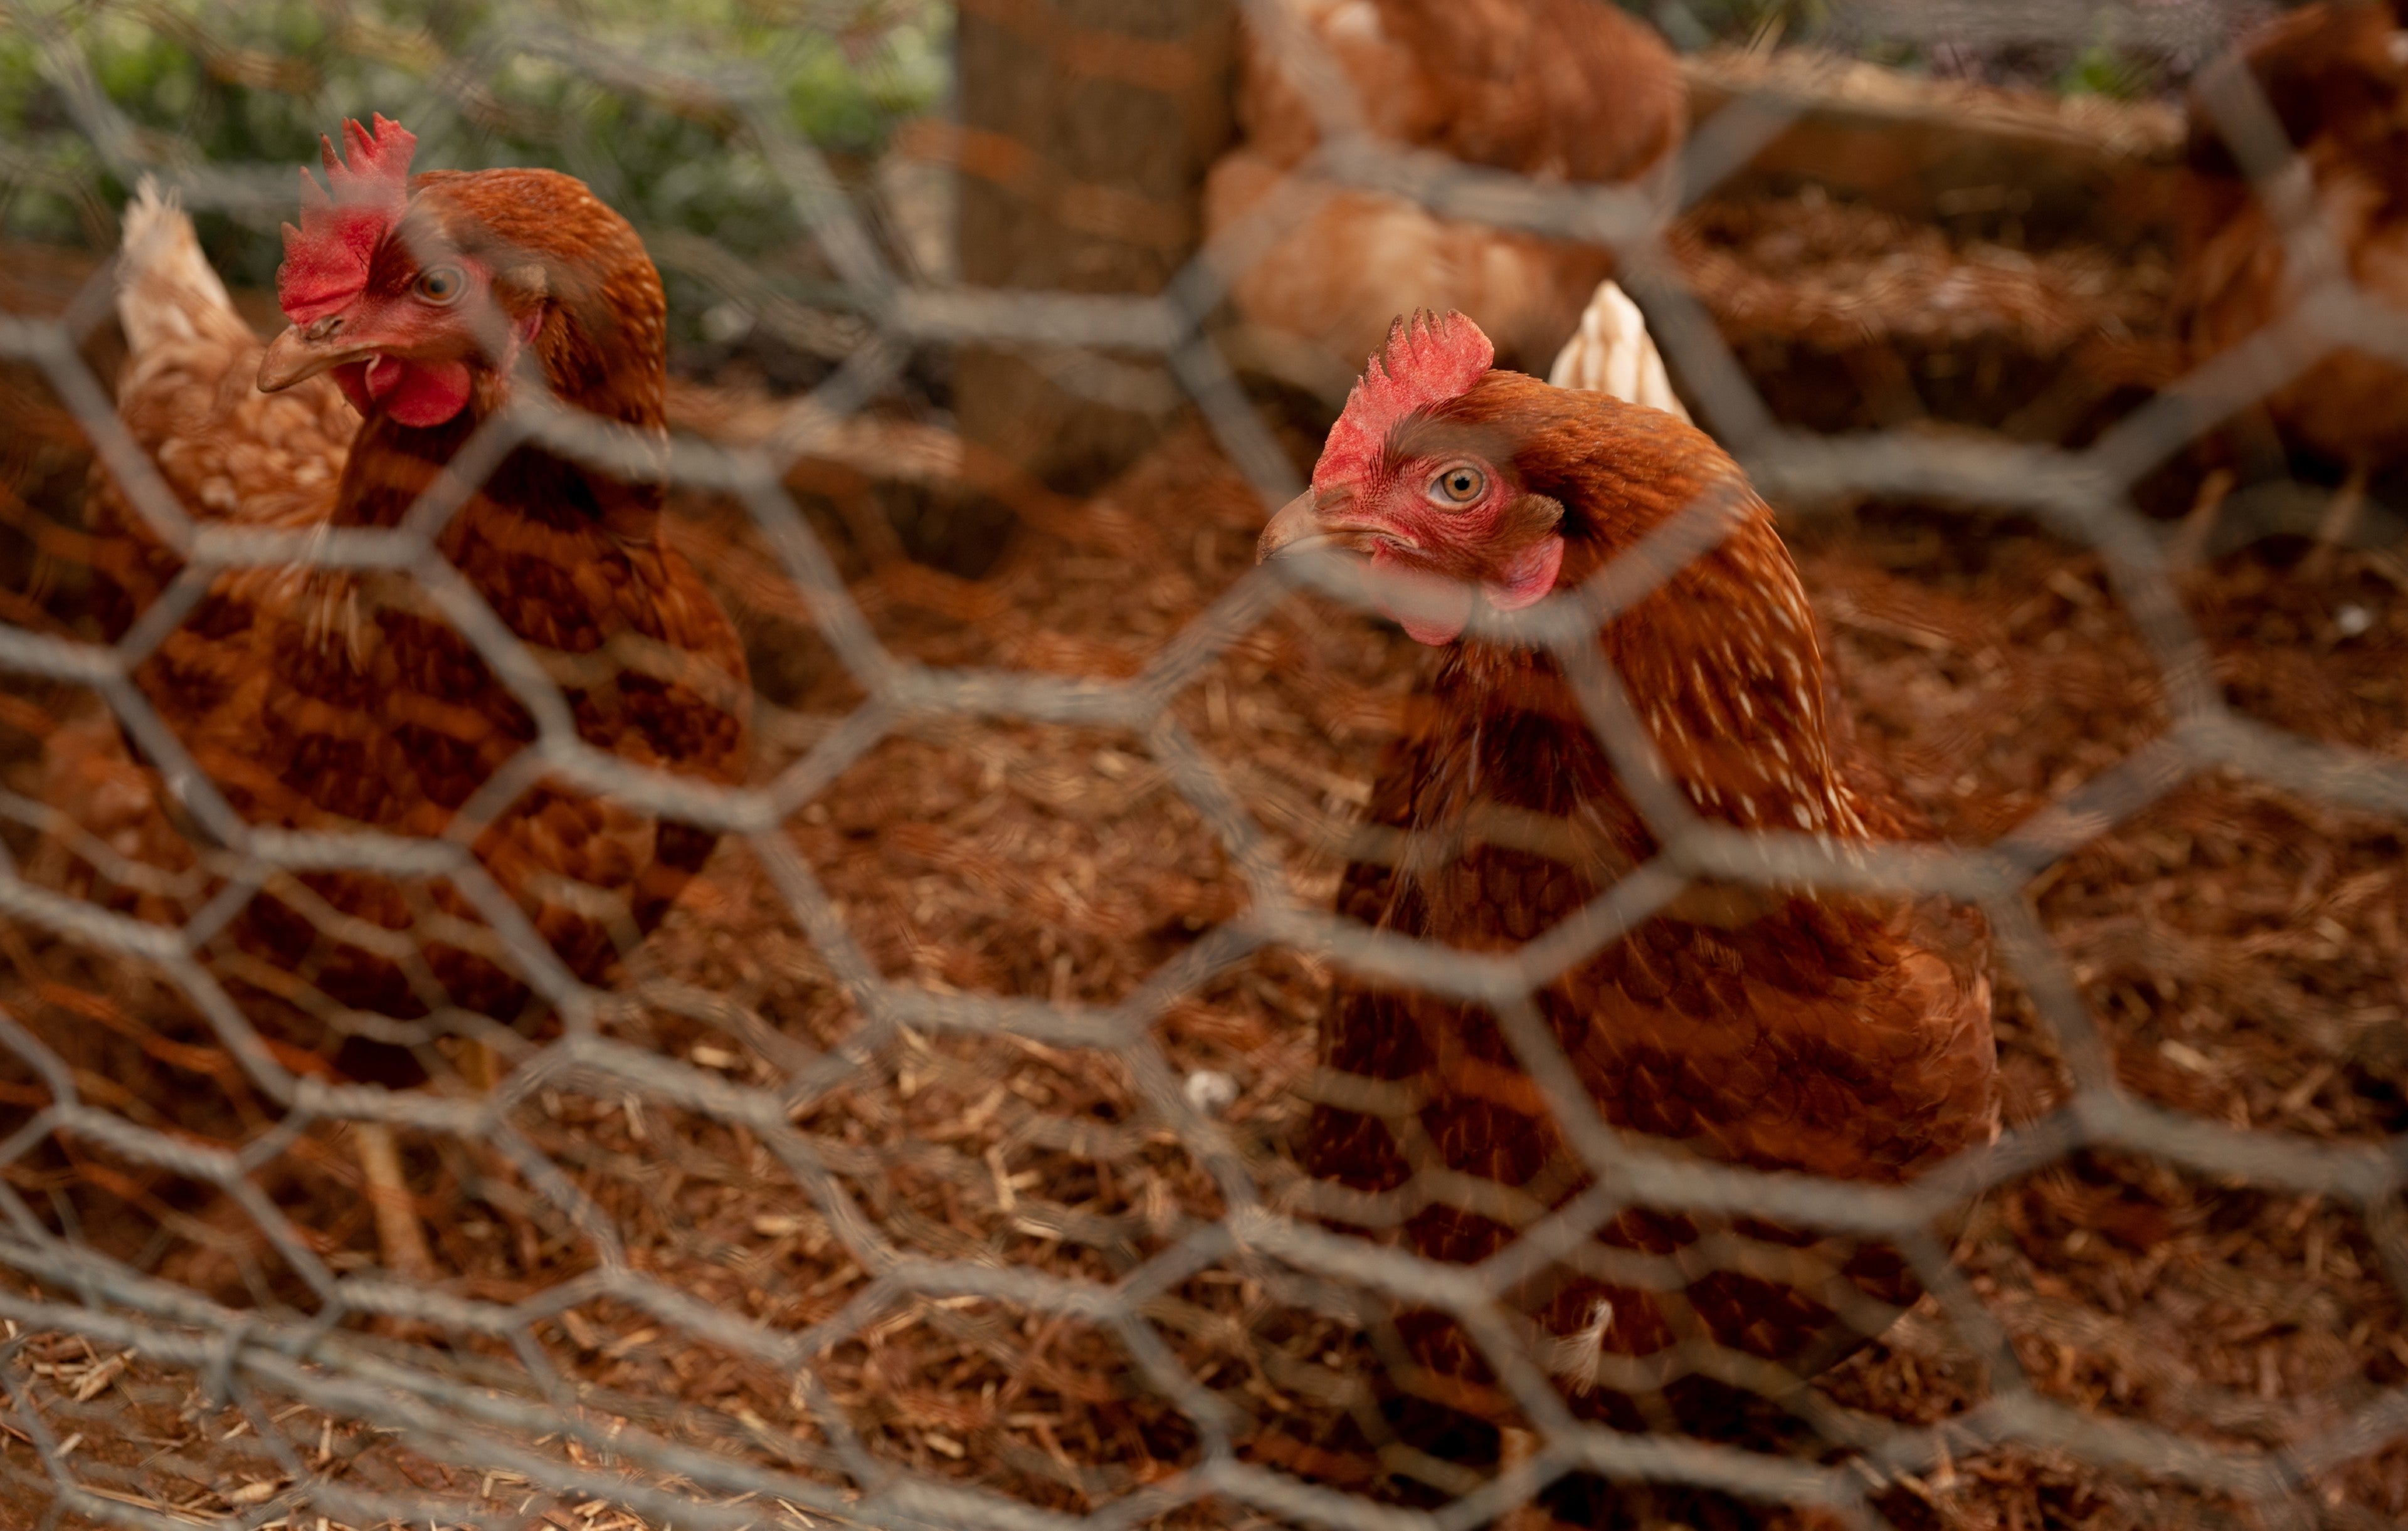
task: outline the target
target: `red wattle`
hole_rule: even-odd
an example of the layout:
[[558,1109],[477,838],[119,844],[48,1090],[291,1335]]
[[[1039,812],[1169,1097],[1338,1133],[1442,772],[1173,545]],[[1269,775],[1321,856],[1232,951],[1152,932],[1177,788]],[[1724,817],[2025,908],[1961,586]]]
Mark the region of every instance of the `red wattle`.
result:
[[471,391],[470,372],[464,362],[421,363],[380,355],[366,364],[364,379],[366,390],[399,424],[424,429],[448,422],[466,406]]

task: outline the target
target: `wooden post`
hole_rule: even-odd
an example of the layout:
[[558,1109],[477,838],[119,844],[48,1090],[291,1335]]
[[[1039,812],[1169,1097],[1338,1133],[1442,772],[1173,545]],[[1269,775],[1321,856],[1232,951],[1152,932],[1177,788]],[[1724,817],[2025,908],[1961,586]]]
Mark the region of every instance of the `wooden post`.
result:
[[[1234,0],[960,0],[957,49],[961,129],[958,244],[961,278],[968,286],[1083,293],[1158,293],[1198,248],[1203,175],[1231,136],[1237,32]],[[1166,369],[1141,356],[984,346],[965,348],[955,360],[955,403],[961,432],[1058,492],[1082,494],[1102,484],[1151,444],[1178,395]],[[961,499],[937,507],[907,539],[916,555],[968,574],[991,565],[1009,531],[1009,515],[991,502]]]

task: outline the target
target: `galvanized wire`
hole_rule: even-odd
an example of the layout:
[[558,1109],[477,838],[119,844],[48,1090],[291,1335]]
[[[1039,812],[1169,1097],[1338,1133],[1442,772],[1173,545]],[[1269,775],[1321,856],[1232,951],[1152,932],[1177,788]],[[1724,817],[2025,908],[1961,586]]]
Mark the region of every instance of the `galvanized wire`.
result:
[[[2170,723],[2160,739],[1984,848],[1844,847],[1806,833],[1743,833],[1700,820],[1670,790],[1593,637],[1599,624],[1721,538],[1726,504],[1708,496],[1581,588],[1473,630],[1555,653],[1662,851],[1578,916],[1518,952],[1471,955],[1364,930],[1300,900],[1238,786],[1173,715],[1174,698],[1302,588],[1361,610],[1409,609],[1422,593],[1331,558],[1249,572],[1134,677],[1117,680],[924,666],[882,643],[782,474],[881,392],[913,349],[980,341],[1157,356],[1271,508],[1297,487],[1206,325],[1237,271],[1313,208],[1294,196],[1214,241],[1156,298],[966,290],[896,271],[818,149],[780,117],[774,80],[694,55],[672,30],[638,49],[561,20],[509,24],[387,111],[461,109],[496,59],[534,52],[613,90],[726,113],[842,285],[841,365],[763,447],[641,443],[541,398],[514,401],[397,528],[314,535],[196,524],[125,432],[77,345],[108,304],[107,271],[63,319],[0,316],[0,354],[38,367],[151,530],[187,561],[167,599],[109,648],[0,625],[0,665],[99,694],[210,837],[233,884],[188,924],[167,929],[65,896],[0,865],[0,920],[149,965],[205,1020],[251,1083],[288,1114],[283,1129],[238,1154],[144,1126],[81,1096],[66,1066],[17,1019],[0,1012],[0,1040],[53,1097],[0,1145],[11,1162],[55,1137],[211,1186],[241,1207],[322,1305],[311,1315],[224,1306],[91,1249],[0,1182],[0,1262],[47,1295],[0,1288],[0,1318],[190,1370],[215,1397],[250,1409],[292,1485],[223,1524],[306,1524],[298,1508],[357,1524],[521,1524],[461,1495],[376,1494],[324,1476],[265,1419],[267,1397],[396,1429],[425,1456],[687,1528],[832,1520],[871,1527],[1131,1526],[1210,1497],[1282,1521],[1381,1529],[1482,1524],[1574,1470],[1724,1488],[1878,1524],[1877,1485],[1981,1448],[2020,1442],[2239,1500],[2273,1524],[2304,1524],[2307,1480],[2408,1438],[2408,1388],[2392,1387],[2304,1443],[2255,1452],[2211,1447],[2163,1426],[2085,1416],[2038,1392],[1932,1229],[1974,1196],[2083,1148],[2123,1150],[2200,1174],[2329,1197],[2359,1212],[2395,1285],[2408,1298],[2408,1235],[2397,1211],[2408,1145],[2338,1145],[2178,1115],[2125,1090],[2075,979],[2025,890],[2079,848],[2216,769],[2368,812],[2408,813],[2408,765],[2271,729],[2226,703],[2132,485],[2198,435],[2344,343],[2408,364],[2402,321],[2351,284],[2278,124],[2244,71],[2210,70],[2203,95],[2262,198],[2286,218],[2295,268],[2321,274],[2280,329],[2201,367],[2085,449],[1887,433],[1831,439],[1780,426],[1663,250],[1664,207],[1635,191],[1534,180],[1390,146],[1364,132],[1344,75],[1273,0],[1251,10],[1324,118],[1306,178],[1407,196],[1444,215],[1609,245],[1700,417],[1774,500],[1869,493],[2031,516],[2095,552],[2157,666]],[[546,776],[740,838],[862,1020],[854,1035],[764,1088],[605,1036],[597,1023],[619,1001],[571,974],[467,850],[474,829],[438,840],[284,831],[246,823],[133,682],[136,670],[224,570],[301,564],[410,575],[534,718],[539,737],[479,799],[495,806]],[[1978,904],[2076,1081],[2062,1106],[1905,1186],[1885,1189],[1671,1158],[1632,1146],[1580,1092],[1532,996],[1700,880],[1950,894]],[[1244,881],[1248,908],[1114,1006],[935,993],[882,975],[783,824],[883,741],[927,719],[1110,726],[1139,737]],[[532,439],[584,462],[736,495],[863,696],[856,710],[764,785],[722,789],[634,767],[580,740],[560,687],[436,549],[435,533],[510,446]],[[1636,1204],[1765,1217],[1894,1240],[1955,1327],[1992,1363],[1991,1396],[1939,1427],[1894,1427],[1833,1464],[1611,1430],[1573,1416],[1502,1299],[1514,1283]],[[1279,1199],[1183,1080],[1154,1031],[1171,1005],[1270,945],[1312,950],[1346,971],[1491,1008],[1596,1184],[1486,1266],[1449,1266],[1329,1230]],[[795,1121],[833,1092],[883,1068],[903,1028],[1099,1051],[1120,1062],[1150,1121],[1202,1166],[1226,1205],[1111,1282],[913,1252]],[[1186,1371],[1147,1305],[1203,1268],[1264,1260],[1339,1292],[1454,1314],[1541,1438],[1535,1453],[1438,1511],[1409,1510],[1243,1460],[1227,1405]],[[205,957],[223,922],[275,875],[337,867],[452,880],[565,1026],[479,1102],[312,1079],[280,1062]],[[1194,1465],[1078,1518],[882,1461],[817,1374],[831,1351],[918,1303],[965,1295],[1083,1322],[1119,1338],[1138,1384],[1174,1403],[1200,1442]],[[631,1264],[609,1217],[510,1118],[545,1089],[573,1087],[747,1129],[799,1189],[868,1283],[831,1319],[792,1330],[712,1304]],[[261,1165],[313,1123],[376,1123],[490,1144],[591,1241],[595,1270],[515,1303],[476,1299],[372,1269],[334,1270],[254,1181]],[[704,1451],[641,1424],[597,1422],[535,1338],[535,1326],[603,1298],[790,1378],[819,1440],[737,1438],[738,1451]],[[112,177],[155,176],[194,208],[285,210],[290,166],[208,164],[165,151],[113,107],[56,15],[19,2],[7,16]],[[39,1453],[62,1510],[118,1524],[173,1523],[88,1485],[11,1363],[4,1421]],[[1691,136],[1679,199],[1693,204],[1797,116],[1794,101],[1739,99]],[[486,1386],[435,1355],[362,1340],[368,1319],[503,1342],[533,1386]],[[2019,10],[2016,38],[2087,22],[2088,7]],[[742,273],[744,261],[682,232],[683,265]],[[0,813],[50,830],[53,810],[11,794]]]

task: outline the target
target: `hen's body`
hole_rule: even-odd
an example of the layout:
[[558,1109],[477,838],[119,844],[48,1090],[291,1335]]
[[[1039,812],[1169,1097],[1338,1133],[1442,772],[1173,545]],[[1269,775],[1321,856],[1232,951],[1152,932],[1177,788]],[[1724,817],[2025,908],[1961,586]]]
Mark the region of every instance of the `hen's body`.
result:
[[[1539,992],[1535,1013],[1606,1124],[1651,1139],[1632,1151],[1891,1186],[1996,1136],[1998,1112],[1985,926],[1977,914],[1939,900],[1696,884]],[[1603,627],[1598,638],[1665,767],[1698,816],[1744,830],[1821,834],[1843,842],[1924,838],[1926,832],[1857,745],[1837,709],[1817,628],[1769,510],[1708,437],[1660,411],[1489,371],[1468,391],[1388,429],[1385,459],[1493,462],[1514,476],[1511,493],[1557,502],[1565,550],[1555,589],[1572,589],[1691,501],[1714,503],[1729,535]],[[1358,861],[1342,881],[1340,909],[1375,929],[1461,951],[1512,952],[1556,931],[1655,855],[1658,848],[1553,658],[1469,637],[1446,647],[1413,725],[1383,764],[1369,816],[1411,847],[1398,862]],[[1860,1345],[1918,1295],[1911,1271],[1885,1244],[1784,1227],[1775,1204],[1761,1218],[1707,1217],[1665,1205],[1626,1209],[1510,1295],[1552,1338],[1541,1350],[1578,1410],[1625,1427],[1730,1431],[1748,1411],[1729,1365],[1704,1359],[1698,1341],[1808,1376]],[[1307,1169],[1361,1193],[1397,1192],[1422,1171],[1443,1170],[1509,1189],[1474,1211],[1460,1182],[1413,1213],[1395,1237],[1424,1256],[1468,1265],[1497,1255],[1527,1222],[1567,1202],[1593,1179],[1493,1015],[1473,1006],[1364,981],[1341,980],[1321,1042],[1326,1069],[1405,1085],[1412,1106],[1386,1113],[1317,1106],[1303,1152]],[[1436,1417],[1407,1403],[1399,1428],[1421,1450],[1459,1458],[1498,1449],[1470,1418],[1500,1425],[1514,1416],[1469,1338],[1451,1319],[1413,1312],[1399,1322],[1410,1354],[1435,1378],[1406,1391],[1446,1405]],[[1339,484],[1336,520],[1360,515],[1365,489]]]
[[[2307,5],[2271,22],[2247,43],[2243,55],[2314,183],[2313,207],[2330,228],[2345,276],[2375,301],[2408,309],[2408,39],[2391,7],[2384,3]],[[2172,299],[2172,317],[2197,362],[2216,356],[2283,317],[2294,307],[2303,284],[2285,246],[2284,226],[2249,190],[2201,103],[2194,100],[2188,158],[2194,173],[2183,227],[2184,252]],[[2292,443],[2361,473],[2408,454],[2408,370],[2366,351],[2345,348],[2331,352],[2263,400],[2275,424]]]
[[[1303,0],[1287,7],[1291,23],[1313,36],[1352,88],[1366,129],[1383,141],[1535,178],[1598,182],[1638,181],[1666,167],[1685,135],[1685,93],[1670,50],[1642,23],[1613,7],[1586,0]],[[1481,322],[1507,358],[1541,367],[1574,330],[1585,302],[1614,265],[1608,250],[1433,215],[1407,198],[1322,182],[1300,168],[1320,139],[1315,118],[1281,64],[1276,36],[1249,36],[1238,106],[1245,141],[1213,166],[1206,187],[1207,228],[1218,235],[1288,192],[1321,199],[1233,277],[1232,298],[1248,322],[1348,361],[1376,347],[1394,315],[1418,307],[1455,308]]]
[[[423,839],[460,837],[571,973],[596,983],[659,917],[712,849],[713,835],[546,779],[526,752],[538,736],[534,718],[419,582],[403,574],[280,567],[221,573],[138,669],[136,680],[196,765],[248,823],[313,831],[368,830]],[[690,566],[661,539],[658,485],[629,485],[529,446],[504,456],[436,536],[442,559],[557,682],[580,738],[622,761],[721,783],[740,780],[747,743],[745,664],[733,630]],[[121,414],[188,514],[200,522],[299,529],[395,526],[507,396],[509,379],[481,373],[468,406],[441,426],[415,429],[377,409],[362,423],[331,378],[321,374],[271,395],[258,391],[263,348],[225,302],[179,214],[150,201],[129,217],[123,309],[134,356],[119,390]],[[229,933],[251,978],[280,991],[299,979],[339,1005],[407,1018],[449,1003],[509,1021],[525,999],[525,966],[505,953],[459,888],[337,870],[303,873],[251,900]],[[509,171],[419,177],[411,185],[420,212],[585,266],[591,284],[532,344],[546,379],[567,404],[643,430],[659,429],[664,374],[661,288],[632,231],[565,176]],[[104,628],[121,637],[158,603],[181,564],[102,473],[91,499]],[[345,937],[340,920],[361,921],[394,938]],[[524,775],[478,801],[514,759]],[[330,1052],[333,1037],[285,1037]]]

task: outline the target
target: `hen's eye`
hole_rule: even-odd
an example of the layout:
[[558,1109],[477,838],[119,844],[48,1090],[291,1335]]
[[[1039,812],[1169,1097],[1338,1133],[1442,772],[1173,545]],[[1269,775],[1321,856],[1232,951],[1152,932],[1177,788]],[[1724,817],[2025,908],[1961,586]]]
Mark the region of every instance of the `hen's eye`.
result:
[[1485,474],[1470,464],[1459,463],[1445,467],[1430,482],[1426,495],[1432,502],[1445,508],[1461,508],[1478,499],[1486,487]]
[[455,300],[466,291],[466,283],[465,275],[459,268],[446,265],[433,268],[423,274],[416,284],[416,293],[424,300],[438,304],[447,304]]

